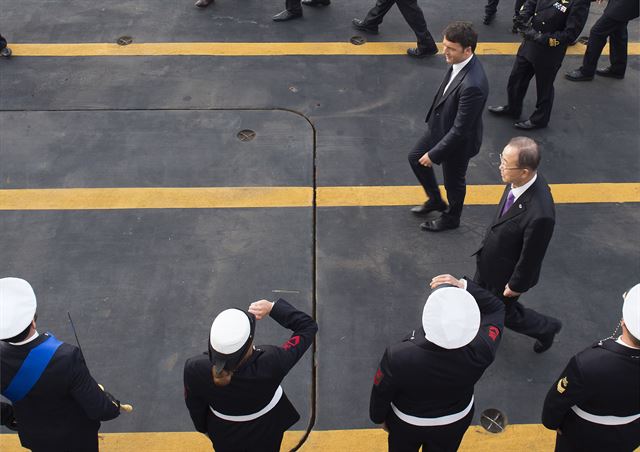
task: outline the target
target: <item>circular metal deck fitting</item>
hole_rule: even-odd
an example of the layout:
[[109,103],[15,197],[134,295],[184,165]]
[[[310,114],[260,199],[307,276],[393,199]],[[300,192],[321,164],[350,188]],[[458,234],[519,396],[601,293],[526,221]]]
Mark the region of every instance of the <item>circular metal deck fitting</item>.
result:
[[256,134],[256,132],[252,130],[248,129],[244,129],[237,133],[237,137],[240,141],[245,142],[251,141],[255,138]]
[[122,36],[117,39],[117,44],[121,46],[125,46],[130,44],[133,42],[133,38],[129,36]]
[[353,36],[350,40],[351,44],[356,45],[362,45],[366,43],[366,39],[364,37],[360,36]]
[[492,433],[499,433],[503,432],[507,425],[507,420],[506,415],[496,409],[491,408],[484,410],[481,414],[480,419],[480,423],[485,430]]

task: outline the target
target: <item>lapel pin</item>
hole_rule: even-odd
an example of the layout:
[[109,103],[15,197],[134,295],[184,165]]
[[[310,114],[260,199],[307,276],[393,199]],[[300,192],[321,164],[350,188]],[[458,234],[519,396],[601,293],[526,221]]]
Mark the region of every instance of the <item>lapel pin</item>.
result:
[[519,207],[521,210],[522,208],[522,204],[519,204],[518,208]]

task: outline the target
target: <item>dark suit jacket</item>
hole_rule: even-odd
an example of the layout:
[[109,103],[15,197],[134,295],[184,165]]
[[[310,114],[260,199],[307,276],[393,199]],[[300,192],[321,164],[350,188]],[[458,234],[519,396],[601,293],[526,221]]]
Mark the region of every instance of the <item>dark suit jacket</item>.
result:
[[536,181],[518,198],[510,209],[500,218],[500,213],[505,203],[511,186],[506,186],[495,216],[485,235],[480,248],[476,253],[477,259],[477,276],[484,285],[501,293],[507,283],[513,291],[525,292],[537,283],[545,253],[553,233],[555,222],[555,213],[554,202],[549,188],[544,178],[538,173]]
[[[40,378],[27,395],[13,406],[21,443],[24,447],[42,450],[57,451],[61,450],[80,451],[97,450],[97,434],[101,420],[109,420],[119,416],[119,408],[108,399],[90,374],[78,348],[64,342],[57,350]],[[0,343],[0,378],[1,388],[4,392],[30,351],[46,339],[46,335],[42,334],[33,341],[23,345],[15,346],[4,342]]]
[[634,19],[640,17],[640,2],[637,0],[609,0],[603,14],[615,20],[626,22]]
[[439,164],[445,160],[460,158],[469,159],[478,153],[481,145],[483,129],[482,122],[482,114],[489,91],[488,81],[481,63],[474,54],[471,60],[458,74],[443,97],[442,93],[447,83],[447,76],[436,94],[426,118],[427,126],[427,147],[429,157],[434,163]]

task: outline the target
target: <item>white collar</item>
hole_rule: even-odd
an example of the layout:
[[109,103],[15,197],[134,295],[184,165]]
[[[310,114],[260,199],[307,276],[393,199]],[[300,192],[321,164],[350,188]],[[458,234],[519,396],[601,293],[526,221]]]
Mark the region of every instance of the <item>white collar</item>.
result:
[[472,53],[468,58],[461,62],[452,65],[452,79],[456,77],[454,76],[461,71],[470,61],[473,58],[474,54]]
[[628,344],[622,340],[622,336],[619,336],[616,341],[618,343],[628,348],[639,350],[640,348],[640,347],[636,347],[632,345]]
[[24,345],[31,342],[37,338],[38,336],[39,338],[39,334],[36,330],[34,335],[23,341],[15,343],[9,342],[12,346],[13,345],[17,346]]
[[515,187],[511,186],[511,192],[514,196],[514,201],[520,197],[521,195],[525,193],[527,189],[531,187],[536,180],[537,178],[537,174],[538,173],[534,174],[533,178],[525,184],[519,187]]

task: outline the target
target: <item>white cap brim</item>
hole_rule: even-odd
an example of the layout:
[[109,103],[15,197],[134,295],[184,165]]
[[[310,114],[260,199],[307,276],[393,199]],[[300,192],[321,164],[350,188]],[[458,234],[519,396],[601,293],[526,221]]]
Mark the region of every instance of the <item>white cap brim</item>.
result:
[[435,344],[446,349],[454,349],[462,347],[471,342],[477,335],[480,324],[480,312],[476,301],[470,293],[463,289],[455,287],[442,287],[434,291],[429,297],[424,307],[422,321],[426,339]]
[[628,291],[624,300],[623,309],[623,319],[628,330],[636,339],[640,339],[640,284],[637,284]]
[[18,278],[9,277],[0,279],[0,340],[9,339],[23,332],[29,325],[34,318],[37,306],[36,297],[31,285],[25,280]]

